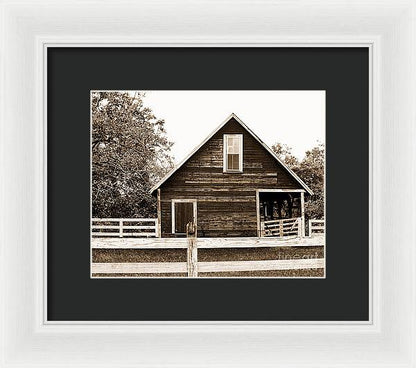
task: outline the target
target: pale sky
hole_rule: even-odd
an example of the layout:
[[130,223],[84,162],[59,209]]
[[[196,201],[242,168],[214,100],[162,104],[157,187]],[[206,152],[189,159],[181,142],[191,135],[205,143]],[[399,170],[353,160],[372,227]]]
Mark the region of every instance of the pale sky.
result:
[[165,119],[167,134],[174,143],[172,150],[176,164],[184,158],[220,124],[233,112],[249,127],[270,147],[277,142],[291,146],[293,154],[301,160],[304,156],[305,151],[315,146],[318,141],[325,144],[325,91],[145,91],[144,105],[150,107],[158,119]]

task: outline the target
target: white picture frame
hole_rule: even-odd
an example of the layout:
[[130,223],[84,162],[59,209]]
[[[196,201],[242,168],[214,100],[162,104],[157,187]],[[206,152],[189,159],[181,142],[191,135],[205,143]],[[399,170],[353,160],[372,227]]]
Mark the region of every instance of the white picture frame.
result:
[[[415,64],[415,1],[379,0],[360,1],[302,0],[296,2],[231,0],[222,2],[198,0],[192,3],[182,0],[164,1],[97,1],[79,2],[36,0],[3,0],[0,4],[0,120],[0,174],[1,186],[0,245],[1,367],[31,367],[48,366],[71,367],[183,367],[263,367],[268,366],[291,367],[416,367],[415,238],[415,129],[416,83]],[[174,46],[227,46],[344,47],[367,46],[370,51],[370,260],[370,322],[205,322],[88,323],[74,322],[51,323],[45,319],[46,293],[45,273],[46,217],[46,102],[45,98],[46,48],[52,46]]]

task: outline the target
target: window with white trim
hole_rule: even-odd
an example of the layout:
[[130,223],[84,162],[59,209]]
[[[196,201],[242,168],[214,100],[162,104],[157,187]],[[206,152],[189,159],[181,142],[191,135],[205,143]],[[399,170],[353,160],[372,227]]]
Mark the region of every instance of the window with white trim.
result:
[[223,172],[243,172],[243,134],[224,134],[224,153]]

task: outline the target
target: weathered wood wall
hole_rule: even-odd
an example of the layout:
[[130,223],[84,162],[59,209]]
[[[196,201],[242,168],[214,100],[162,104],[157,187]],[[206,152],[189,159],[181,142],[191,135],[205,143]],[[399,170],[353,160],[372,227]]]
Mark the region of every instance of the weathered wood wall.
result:
[[[300,185],[272,156],[261,144],[257,141],[235,120],[231,119],[180,168],[160,187],[161,211],[161,225],[162,237],[174,236],[171,230],[171,199],[197,199],[197,215],[198,237],[220,237],[257,236],[256,199],[256,189],[303,189]],[[243,173],[223,173],[223,134],[243,134]]]

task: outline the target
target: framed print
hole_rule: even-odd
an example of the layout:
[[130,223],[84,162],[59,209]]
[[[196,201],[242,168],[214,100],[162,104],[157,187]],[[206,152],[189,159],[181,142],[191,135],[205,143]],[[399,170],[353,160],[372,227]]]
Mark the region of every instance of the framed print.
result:
[[[325,277],[325,225],[325,91],[238,91],[232,90],[202,91],[91,91],[91,223],[91,278],[139,277]],[[257,129],[271,136],[271,130],[280,129],[280,134],[293,142],[291,146],[270,140],[269,146],[233,112],[218,125],[210,123],[225,109],[244,112],[255,119]],[[213,130],[202,139],[200,132],[206,126]],[[166,118],[157,119],[157,110]],[[140,143],[145,136],[147,145]],[[190,233],[191,225],[196,231]]]
[[[47,47],[48,158],[48,198],[47,293],[46,318],[52,323],[75,320],[114,321],[328,321],[371,322],[369,215],[369,47],[329,48],[239,47],[87,48]],[[103,72],[118,64],[124,67],[108,81],[100,80]],[[131,75],[128,65],[142,68],[150,73]],[[194,295],[196,305],[192,311],[187,308],[188,294]],[[196,79],[186,79],[183,75],[197,73],[201,68],[205,71]],[[165,308],[170,292],[177,300],[175,305]],[[158,59],[171,66],[162,72],[157,66]],[[306,309],[302,306],[314,295],[318,299]],[[338,234],[346,231],[354,237],[354,242]],[[302,64],[288,75],[287,70],[296,62]],[[77,228],[77,232],[65,232],[68,223]],[[70,111],[62,108],[68,100],[73,100]],[[241,73],[249,68],[253,71],[242,80]],[[289,296],[285,304],[279,299],[282,294]],[[117,295],[113,302],[107,298],[108,294]],[[132,90],[130,86],[144,86],[141,90]],[[76,140],[77,153],[70,151]],[[354,255],[346,262],[346,254]],[[77,264],[77,273],[70,271]],[[181,160],[175,165],[175,155]]]
[[415,367],[415,208],[415,127],[415,1],[360,3],[304,2],[293,4],[278,2],[246,3],[238,0],[224,3],[94,2],[78,4],[37,0],[30,2],[1,2],[0,54],[1,250],[1,366],[174,366],[219,367],[304,366]]

